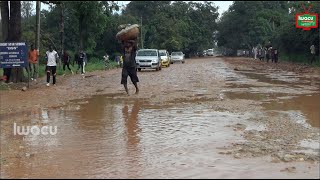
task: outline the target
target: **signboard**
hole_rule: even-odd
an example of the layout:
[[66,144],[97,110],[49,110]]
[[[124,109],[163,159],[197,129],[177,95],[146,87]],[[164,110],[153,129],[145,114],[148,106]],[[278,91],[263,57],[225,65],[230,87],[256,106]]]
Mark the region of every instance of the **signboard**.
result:
[[25,42],[3,42],[5,43],[0,43],[0,68],[16,68],[27,67],[28,63],[27,57],[28,59],[28,53],[27,46]]
[[302,28],[304,30],[311,30],[311,28],[318,28],[318,14],[314,13],[313,14],[303,13],[299,13],[301,14],[296,14],[296,28]]

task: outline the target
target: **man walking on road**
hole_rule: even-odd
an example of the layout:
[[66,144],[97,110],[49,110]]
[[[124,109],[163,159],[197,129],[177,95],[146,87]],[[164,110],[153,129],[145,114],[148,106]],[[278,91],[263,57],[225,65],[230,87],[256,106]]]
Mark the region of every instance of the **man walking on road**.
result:
[[34,45],[31,45],[31,48],[29,52],[28,53],[29,68],[30,69],[26,68],[28,73],[30,73],[31,80],[32,80],[36,81],[38,69],[38,60],[39,54],[38,50],[34,49]]
[[71,68],[70,67],[71,56],[68,54],[66,50],[64,50],[63,59],[63,68],[64,74],[63,74],[64,76],[66,71],[65,67],[67,66],[67,67],[72,74],[73,74],[73,72]]
[[106,51],[106,54],[103,56],[104,60],[105,70],[107,70],[109,62],[109,56]]
[[252,51],[254,56],[254,60],[258,59],[257,58],[257,47],[253,47]]
[[266,56],[267,64],[271,58],[271,55],[272,45],[270,41],[266,44]]
[[310,48],[311,54],[311,66],[314,60],[315,62],[315,47],[313,43]]
[[58,58],[59,58],[58,53],[54,50],[53,50],[52,46],[49,46],[49,51],[46,52],[47,66],[46,65],[47,79],[47,86],[50,86],[50,77],[51,73],[53,77],[53,84],[55,87],[56,79],[56,69]]
[[124,42],[123,63],[122,76],[121,81],[121,85],[122,83],[128,96],[129,94],[129,93],[127,85],[127,79],[129,75],[130,77],[130,78],[136,89],[136,93],[134,94],[138,94],[139,92],[138,85],[137,87],[137,82],[139,82],[139,79],[137,75],[136,66],[136,61],[135,59],[137,47],[137,41],[135,40],[131,40]]
[[87,63],[87,58],[86,54],[82,49],[79,54],[78,65],[79,65],[77,71],[78,72],[80,68],[81,72],[81,75],[84,75],[85,73],[85,67]]

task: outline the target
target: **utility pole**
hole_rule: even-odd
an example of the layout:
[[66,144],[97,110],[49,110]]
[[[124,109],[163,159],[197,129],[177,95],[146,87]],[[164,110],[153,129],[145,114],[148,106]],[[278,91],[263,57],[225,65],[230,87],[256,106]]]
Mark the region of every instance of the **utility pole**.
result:
[[61,10],[60,15],[60,36],[61,40],[60,38],[61,41],[60,44],[61,52],[61,56],[59,57],[62,57],[64,52],[64,2],[61,2],[60,5]]
[[143,40],[142,27],[142,15],[141,18],[141,29],[140,27],[141,31],[141,47],[143,50]]
[[[40,52],[39,53],[40,43],[40,13],[41,3],[40,1],[36,1],[36,41],[35,45],[36,43],[35,47],[37,50],[39,54]],[[39,70],[39,58],[38,60],[38,72]],[[38,74],[40,73],[37,73],[37,77],[35,78],[38,78]]]

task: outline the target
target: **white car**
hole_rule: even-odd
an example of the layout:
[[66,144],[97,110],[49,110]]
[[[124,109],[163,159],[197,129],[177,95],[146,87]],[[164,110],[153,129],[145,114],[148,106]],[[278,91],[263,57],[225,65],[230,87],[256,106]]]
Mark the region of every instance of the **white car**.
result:
[[141,49],[137,51],[136,56],[136,63],[138,71],[141,71],[141,69],[154,69],[157,71],[161,70],[161,60],[159,52],[157,49]]
[[170,58],[171,56],[171,63],[173,64],[175,62],[180,62],[185,63],[185,55],[181,52],[172,52]]
[[214,54],[213,49],[208,49],[207,52],[208,57],[209,56],[213,56]]

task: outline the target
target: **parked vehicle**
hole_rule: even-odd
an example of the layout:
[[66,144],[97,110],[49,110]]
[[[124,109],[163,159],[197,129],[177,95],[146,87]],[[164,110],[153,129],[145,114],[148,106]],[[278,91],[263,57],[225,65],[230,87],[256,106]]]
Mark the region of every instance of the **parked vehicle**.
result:
[[180,62],[185,63],[185,54],[184,54],[181,52],[172,52],[170,58],[171,56],[171,63],[173,64],[175,62]]
[[200,57],[204,57],[205,56],[205,52],[203,51],[199,51],[201,52],[197,52],[197,56]]
[[159,52],[161,59],[161,65],[167,67],[171,66],[170,65],[170,58],[169,54],[167,50],[159,50]]
[[208,57],[209,56],[213,56],[214,54],[213,49],[208,49],[207,52]]
[[203,52],[206,57],[207,55],[207,50],[204,50]]
[[138,71],[141,71],[141,69],[154,69],[157,71],[161,70],[161,60],[159,52],[157,49],[141,49],[137,51],[136,56],[136,62]]

